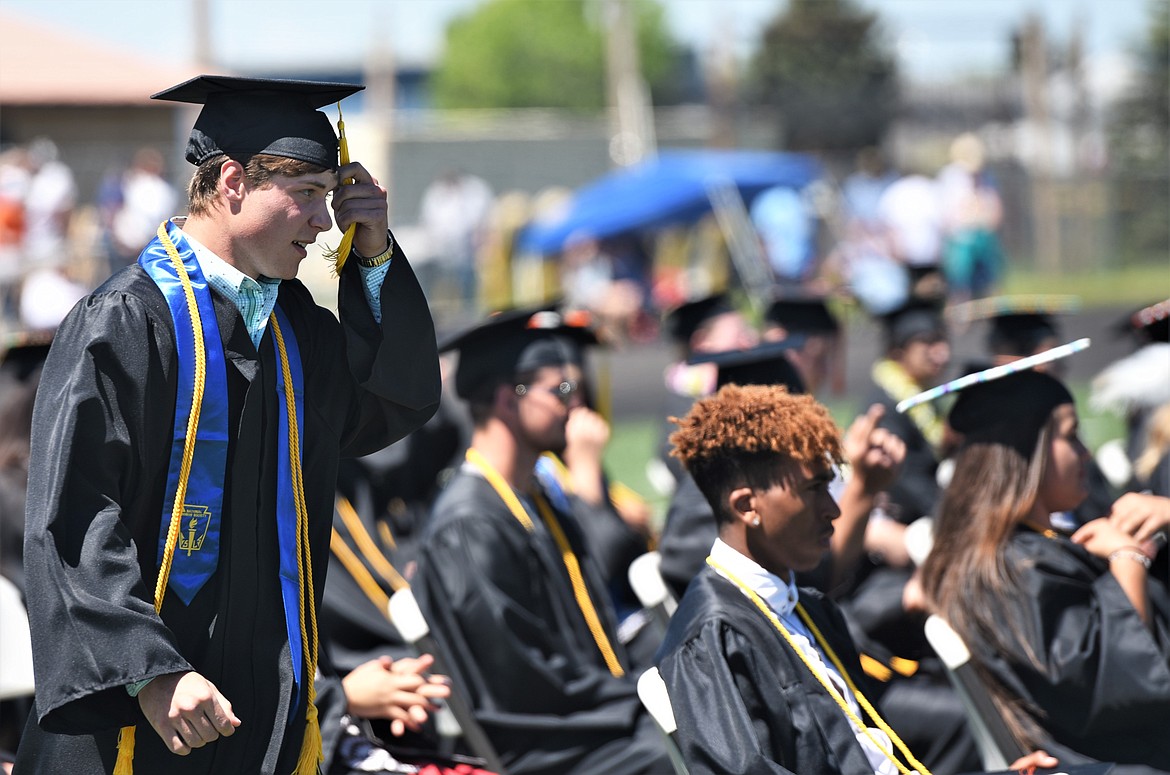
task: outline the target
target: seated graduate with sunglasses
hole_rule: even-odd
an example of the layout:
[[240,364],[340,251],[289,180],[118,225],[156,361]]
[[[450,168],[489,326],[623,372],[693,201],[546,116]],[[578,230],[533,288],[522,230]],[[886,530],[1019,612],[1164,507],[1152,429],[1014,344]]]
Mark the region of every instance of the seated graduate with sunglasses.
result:
[[[692,775],[703,773],[893,773],[927,772],[863,695],[868,681],[843,616],[834,603],[812,588],[797,588],[793,573],[813,569],[827,552],[840,511],[829,490],[834,465],[844,460],[840,435],[829,412],[809,395],[792,395],[784,387],[730,385],[697,402],[672,436],[675,451],[716,513],[720,528],[705,567],[689,586],[672,619],[657,661],[674,709],[679,748]],[[1038,751],[1026,760],[1047,767],[1057,762]]]
[[539,482],[534,470],[540,454],[564,447],[568,417],[582,401],[570,371],[579,332],[550,310],[523,310],[497,315],[441,347],[460,351],[455,377],[456,393],[467,400],[475,427],[465,461],[437,499],[421,544],[412,589],[438,643],[446,673],[467,692],[469,703],[507,771],[513,775],[536,773],[652,773],[670,770],[661,737],[640,704],[626,652],[617,638],[614,612],[594,552],[573,514]]

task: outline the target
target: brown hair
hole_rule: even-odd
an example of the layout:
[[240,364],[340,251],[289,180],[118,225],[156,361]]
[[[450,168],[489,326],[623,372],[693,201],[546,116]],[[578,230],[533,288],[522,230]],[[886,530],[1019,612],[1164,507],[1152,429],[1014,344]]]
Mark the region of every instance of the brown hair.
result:
[[741,386],[729,383],[712,396],[699,400],[684,418],[670,418],[680,426],[669,438],[674,447],[671,453],[682,462],[712,507],[720,523],[733,519],[724,502],[732,489],[745,485],[762,489],[778,483],[784,474],[782,463],[811,464],[828,460],[838,463],[843,461],[840,434],[828,410],[811,396],[790,394],[785,386]]
[[[318,165],[290,158],[266,154],[257,154],[238,159],[244,166],[244,175],[250,185],[257,188],[262,188],[269,184],[272,177],[277,175],[291,177],[325,171]],[[207,213],[218,197],[218,185],[221,165],[230,157],[224,154],[219,154],[202,163],[195,171],[188,186],[189,215],[202,215]]]
[[[1029,624],[1016,618],[1017,607],[1003,605],[1003,601],[1025,593],[1020,588],[1019,579],[1005,559],[1005,549],[1018,524],[1030,514],[1036,502],[1044,470],[1048,463],[1050,442],[1055,430],[1055,419],[1051,416],[1041,431],[1030,460],[1008,445],[977,442],[965,448],[956,459],[954,476],[943,495],[935,518],[933,547],[922,567],[922,584],[928,607],[947,621],[964,640],[984,639],[1000,652],[1022,648],[1029,659],[1039,668],[1038,657],[1031,651],[1026,638],[1010,634],[1024,632]],[[1024,751],[1037,747],[1043,734],[1034,717],[1044,715],[1040,709],[1026,706],[1022,699],[996,679],[976,657],[971,660],[1012,733]]]

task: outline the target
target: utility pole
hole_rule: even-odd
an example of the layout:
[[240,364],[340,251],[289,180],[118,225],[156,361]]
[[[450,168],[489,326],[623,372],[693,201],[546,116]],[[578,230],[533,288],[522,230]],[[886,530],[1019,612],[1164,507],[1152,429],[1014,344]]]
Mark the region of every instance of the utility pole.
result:
[[206,71],[213,62],[213,54],[211,46],[210,25],[210,0],[192,0],[192,29],[194,50],[193,52],[195,64]]
[[1048,101],[1049,62],[1045,30],[1042,19],[1030,14],[1025,21],[1020,37],[1020,65],[1026,126],[1030,136],[1032,157],[1030,165],[1034,238],[1037,266],[1048,271],[1059,271],[1061,263],[1061,244],[1050,117]]
[[[369,142],[363,144],[363,159],[367,159],[371,169],[379,180],[391,182],[395,135],[396,63],[391,41],[393,27],[392,20],[387,18],[390,13],[390,3],[379,9],[383,15],[377,17],[371,28],[371,44],[364,66],[365,95],[363,131]],[[393,196],[388,201],[388,211],[393,212]]]
[[609,153],[612,160],[617,166],[628,166],[656,153],[656,141],[652,108],[648,89],[641,75],[634,21],[629,0],[605,0],[603,8],[605,21],[606,42],[607,87],[610,121],[610,142]]

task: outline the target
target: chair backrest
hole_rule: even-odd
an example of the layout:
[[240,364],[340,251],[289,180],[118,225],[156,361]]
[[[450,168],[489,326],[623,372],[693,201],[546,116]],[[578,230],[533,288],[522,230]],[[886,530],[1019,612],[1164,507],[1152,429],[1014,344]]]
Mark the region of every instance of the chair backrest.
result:
[[665,628],[677,607],[677,603],[672,592],[666,584],[660,572],[661,556],[657,551],[651,551],[640,556],[631,563],[628,569],[628,578],[632,589],[644,608],[652,614]]
[[1007,770],[1009,764],[1023,754],[970,661],[970,652],[957,632],[943,619],[937,615],[930,615],[926,621],[925,632],[928,641],[942,661],[964,707],[984,768],[989,771]]
[[20,593],[16,586],[6,578],[0,576],[0,620],[3,624],[3,633],[0,637],[0,700],[34,694],[33,659],[29,624],[25,607],[21,601]]
[[637,684],[637,689],[640,700],[664,735],[668,753],[672,762],[676,775],[689,775],[676,741],[677,726],[669,695],[657,667],[651,667],[640,675]]
[[[484,760],[487,769],[500,775],[507,775],[492,744],[484,730],[475,718],[470,702],[457,684],[453,681],[444,709],[450,713],[436,713],[436,724],[442,736],[449,737],[462,737],[473,754]],[[432,669],[438,674],[444,674],[443,661],[438,643],[430,633],[429,626],[410,588],[404,587],[391,595],[388,607],[390,618],[401,635],[421,653],[429,653],[436,659]]]

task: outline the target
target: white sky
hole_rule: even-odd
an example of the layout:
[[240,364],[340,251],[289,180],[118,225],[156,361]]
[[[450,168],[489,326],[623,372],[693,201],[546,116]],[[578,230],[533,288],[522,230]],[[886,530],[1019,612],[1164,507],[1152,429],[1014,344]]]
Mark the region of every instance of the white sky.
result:
[[[210,11],[214,57],[227,68],[273,70],[286,67],[304,70],[324,64],[356,65],[377,37],[388,41],[401,62],[430,62],[441,50],[445,25],[452,17],[468,11],[483,0],[204,0]],[[1008,33],[1031,11],[1046,19],[1051,38],[1063,42],[1079,19],[1090,62],[1117,58],[1142,40],[1147,14],[1147,0],[858,0],[862,5],[878,10],[910,76],[930,79],[1000,69],[1006,58]],[[0,9],[46,21],[148,56],[190,58],[194,46],[187,30],[196,0],[0,0]],[[753,49],[765,22],[774,16],[785,0],[659,0],[666,9],[671,29],[680,40],[701,50],[710,49],[717,36],[731,36],[741,56]]]

